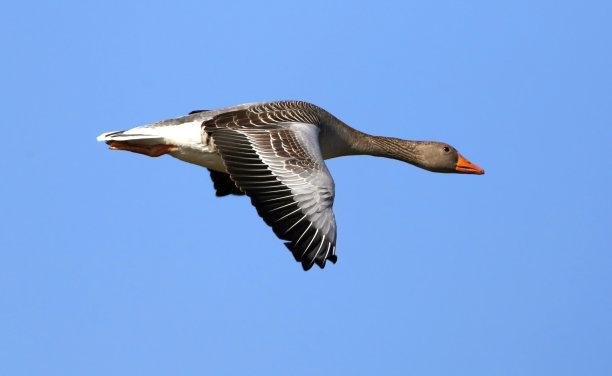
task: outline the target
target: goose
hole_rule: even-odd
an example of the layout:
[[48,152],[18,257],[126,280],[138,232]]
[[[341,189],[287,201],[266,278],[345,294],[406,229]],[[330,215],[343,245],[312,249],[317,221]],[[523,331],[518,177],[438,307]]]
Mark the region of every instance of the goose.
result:
[[315,264],[324,269],[327,260],[336,264],[336,223],[332,209],[335,193],[334,182],[323,160],[347,155],[368,155],[396,159],[433,172],[484,175],[484,170],[468,161],[453,147],[445,143],[432,141],[412,141],[388,137],[373,136],[353,129],[322,108],[303,101],[277,101],[252,103],[212,110],[191,111],[188,115],[122,131],[103,133],[96,140],[106,142],[112,150],[124,150],[155,157],[168,154],[180,160],[208,168],[217,196],[246,195],[265,222],[284,243],[305,271]]

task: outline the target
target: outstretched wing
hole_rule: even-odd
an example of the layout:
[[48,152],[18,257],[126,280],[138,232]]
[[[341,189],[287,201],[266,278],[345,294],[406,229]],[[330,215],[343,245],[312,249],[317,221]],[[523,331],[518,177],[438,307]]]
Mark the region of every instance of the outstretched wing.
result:
[[319,128],[314,124],[302,122],[259,122],[249,121],[248,109],[232,113],[227,113],[203,123],[203,130],[212,137],[230,176],[237,186],[248,195],[259,214],[280,239],[287,240],[286,245],[291,251],[297,261],[302,263],[304,270],[310,269],[314,263],[323,268],[327,260],[335,262],[336,225],[332,209],[334,197],[334,182],[325,165],[319,148],[318,139]]

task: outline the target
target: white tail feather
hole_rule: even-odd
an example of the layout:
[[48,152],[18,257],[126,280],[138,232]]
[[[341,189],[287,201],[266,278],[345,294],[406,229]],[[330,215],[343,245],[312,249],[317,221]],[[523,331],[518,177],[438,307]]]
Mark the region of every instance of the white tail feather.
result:
[[149,140],[147,141],[156,140],[162,140],[163,138],[158,135],[126,133],[126,131],[120,131],[116,132],[110,132],[104,133],[97,137],[97,141],[136,141],[140,140],[144,141]]

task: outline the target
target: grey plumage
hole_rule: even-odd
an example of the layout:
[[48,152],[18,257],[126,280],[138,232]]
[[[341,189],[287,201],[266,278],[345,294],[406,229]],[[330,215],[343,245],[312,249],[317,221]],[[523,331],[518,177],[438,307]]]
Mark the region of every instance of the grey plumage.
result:
[[332,209],[335,193],[334,182],[323,160],[346,155],[372,155],[400,160],[431,171],[484,174],[484,170],[470,163],[448,144],[430,141],[413,141],[368,135],[352,128],[321,108],[309,103],[297,101],[251,103],[219,109],[193,111],[188,115],[122,131],[105,133],[99,136],[97,140],[107,142],[112,149],[132,151],[153,157],[168,154],[181,160],[208,168],[217,196],[236,195],[247,195],[261,217],[285,243],[306,271],[316,264],[323,269],[327,260],[336,263],[336,224]]
[[286,244],[297,261],[307,270],[315,263],[321,267],[325,267],[326,259],[335,262],[336,223],[332,210],[334,195],[334,182],[324,163],[318,143],[319,126],[315,125],[318,120],[312,110],[291,106],[283,107],[276,104],[271,106],[263,106],[226,113],[215,117],[203,123],[203,130],[212,138],[230,176],[237,186],[250,197],[259,214],[281,240],[289,240]]

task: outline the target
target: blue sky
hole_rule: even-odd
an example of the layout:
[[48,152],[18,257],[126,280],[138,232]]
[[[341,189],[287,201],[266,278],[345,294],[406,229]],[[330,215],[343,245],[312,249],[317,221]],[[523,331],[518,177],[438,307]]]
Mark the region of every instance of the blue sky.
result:
[[[264,2],[12,2],[0,4],[0,73],[3,109],[1,265],[0,282],[0,373],[6,375],[261,374],[518,375],[611,375],[612,322],[611,187],[612,85],[612,5],[608,2],[526,1],[501,2]],[[95,140],[96,135],[182,115],[192,110],[279,99],[300,99],[318,104],[352,126],[371,134],[449,142],[488,173],[483,176],[435,174],[395,161],[363,156],[327,161],[336,183],[335,213],[338,225],[338,264],[305,273],[243,197],[216,198],[206,170],[168,157],[154,158],[110,150]]]

